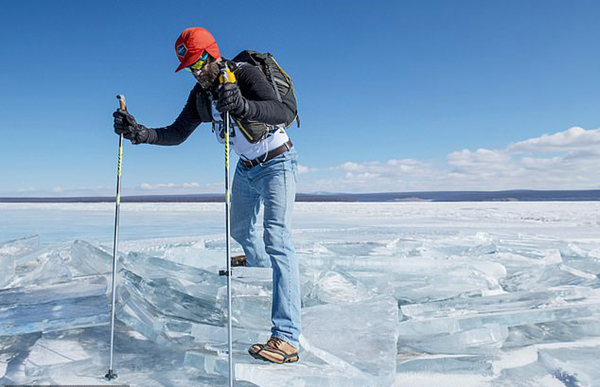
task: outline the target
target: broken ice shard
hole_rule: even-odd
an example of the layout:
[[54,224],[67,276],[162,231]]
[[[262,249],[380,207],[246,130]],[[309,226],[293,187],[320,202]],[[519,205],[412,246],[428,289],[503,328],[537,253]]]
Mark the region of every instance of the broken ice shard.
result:
[[12,364],[12,361],[19,358],[22,353],[26,353],[30,351],[42,334],[37,332],[35,333],[18,335],[0,336],[0,381],[5,382],[9,381],[5,377],[11,370],[11,368],[17,368],[16,364],[18,361]]
[[[219,325],[223,322],[223,311],[216,306],[216,288],[214,297],[205,297],[193,296],[184,292],[176,287],[172,281],[158,279],[146,279],[126,269],[122,269],[119,273],[121,277],[123,287],[128,290],[131,294],[136,295],[147,302],[164,316],[172,316],[177,318],[194,322],[202,322]],[[126,304],[129,300],[123,297],[123,302]]]
[[512,292],[519,291],[536,291],[559,286],[573,286],[597,288],[600,284],[600,279],[596,273],[591,273],[579,270],[561,263],[532,268],[525,267],[506,278],[504,285],[505,289]]
[[524,310],[478,315],[469,315],[461,317],[452,317],[435,319],[431,319],[420,321],[405,321],[400,324],[400,335],[424,335],[442,333],[452,333],[475,328],[495,323],[511,326],[542,323],[543,322],[585,318],[600,314],[600,302],[592,304],[586,304],[572,305],[533,310]]
[[418,304],[402,305],[401,310],[404,316],[415,318],[426,318],[445,317],[455,315],[476,314],[489,313],[523,309],[528,309],[541,308],[545,306],[560,305],[585,299],[589,297],[593,297],[597,292],[589,288],[577,287],[562,287],[534,292],[515,292],[483,297],[457,297],[441,301]]
[[399,355],[397,369],[397,373],[419,373],[424,372],[428,373],[451,374],[471,374],[490,375],[493,373],[492,362],[485,356],[468,355],[426,354],[403,353]]
[[597,346],[568,348],[544,348],[539,350],[539,358],[541,362],[555,378],[561,381],[567,386],[593,386],[597,384],[600,379],[600,372],[598,356],[600,352],[600,346],[596,345]]
[[[172,262],[159,258],[137,253],[129,253],[124,261],[126,269],[123,273],[126,285],[132,293],[136,292],[165,315],[218,326],[222,325],[226,311],[226,279],[213,272]],[[244,268],[238,272],[236,268],[232,283],[233,325],[240,328],[268,329],[270,322],[271,298],[269,290],[270,282],[265,280],[271,276],[271,269],[259,268]]]
[[342,269],[358,279],[362,280],[361,272],[373,272],[386,273],[388,278],[380,277],[387,284],[379,283],[368,284],[380,288],[389,287],[401,304],[443,299],[463,294],[473,294],[478,295],[501,291],[500,281],[506,277],[506,269],[501,263],[467,260],[458,260],[454,261],[437,259],[424,258],[420,256],[408,257],[369,256],[365,257],[311,257],[303,255],[301,261],[303,266],[309,266],[313,269],[327,270],[335,266],[335,271]]
[[407,352],[407,348],[416,351],[431,353],[452,354],[486,354],[490,355],[496,353],[503,345],[508,336],[508,330],[506,326],[497,324],[490,324],[487,326],[466,330],[449,334],[437,334],[418,336],[414,337],[408,336],[401,336],[398,343],[399,347],[399,352]]
[[12,281],[15,275],[15,266],[16,268],[15,260],[15,256],[11,255],[5,254],[0,253],[0,288],[3,288]]
[[110,273],[112,266],[112,254],[102,249],[87,242],[79,240],[75,240],[69,247],[68,255],[65,260],[74,275],[77,276],[101,274]]
[[16,273],[17,259],[30,253],[38,249],[39,247],[39,238],[36,236],[31,236],[29,237],[23,238],[6,242],[0,245],[0,288],[3,288],[11,282],[14,278]]
[[0,255],[9,255],[13,256],[18,257],[24,256],[30,253],[35,251],[40,248],[39,239],[37,235],[27,237],[13,240],[0,244]]
[[597,316],[593,317],[573,320],[561,321],[554,321],[528,325],[517,326],[509,328],[509,335],[503,347],[504,348],[519,347],[541,343],[567,342],[581,339],[592,336],[600,336],[600,321]]
[[62,248],[57,249],[47,248],[30,255],[27,260],[18,265],[16,269],[17,277],[10,285],[12,287],[18,287],[41,286],[57,283],[66,282],[70,281],[73,277],[71,272],[64,261]]
[[[300,351],[301,361],[297,363],[274,366],[252,358],[247,353],[246,348],[234,345],[234,373],[237,386],[242,381],[246,381],[260,387],[301,386],[354,387],[363,387],[367,386],[378,387],[385,386],[373,383],[366,375],[359,375],[349,374],[342,369],[325,363],[305,352]],[[212,349],[198,349],[186,352],[184,364],[189,367],[198,369],[210,375],[217,375],[226,376],[228,371],[228,359],[225,352]]]
[[110,254],[102,249],[84,241],[76,241],[50,247],[36,248],[36,240],[31,241],[29,237],[26,250],[28,255],[21,256],[16,268],[17,277],[9,286],[18,287],[49,284],[69,281],[72,277],[105,274],[110,272],[112,258]]
[[397,324],[398,310],[396,301],[392,298],[387,296],[377,296],[361,302],[343,305],[339,304],[318,305],[304,309],[302,317],[303,325],[303,335],[311,345],[333,355],[369,376],[370,380],[369,385],[379,385],[384,386],[393,384],[396,366],[396,359]]
[[41,286],[22,287],[0,290],[0,336],[83,327],[102,325],[109,322],[109,303],[106,295],[107,285],[105,276],[81,277],[70,282]]
[[307,287],[306,293],[303,298],[304,306],[310,306],[318,304],[343,304],[359,302],[363,301],[373,296],[373,293],[368,290],[365,285],[348,273],[333,271],[328,271],[318,275]]
[[[124,269],[120,271],[122,282],[118,293],[121,307],[117,311],[118,318],[125,323],[156,342],[173,347],[190,348],[197,346],[195,342],[219,344],[226,341],[225,314],[225,279],[217,274],[200,269],[174,263],[157,258],[140,255],[130,255]],[[244,268],[243,272],[235,275],[244,281],[233,280],[233,304],[237,307],[233,309],[234,340],[249,343],[267,338],[270,321],[270,294],[267,289],[252,284],[252,268]],[[257,283],[264,282],[264,270],[258,270]],[[143,273],[148,277],[143,277],[130,270]]]
[[[124,268],[120,271],[122,282],[118,293],[122,306],[117,313],[119,319],[161,345],[186,350],[186,364],[212,374],[224,376],[227,369],[223,352],[226,347],[226,330],[225,279],[214,273],[142,254],[130,253],[124,260]],[[373,296],[348,276],[331,272],[323,277],[317,293],[320,302],[336,300],[337,304],[319,305],[303,309],[303,366],[294,368],[287,373],[286,380],[298,380],[308,385],[353,386],[389,386],[394,380],[398,315],[397,302],[390,296]],[[245,353],[249,343],[263,341],[269,336],[271,291],[270,270],[245,268],[232,277],[234,342],[238,357],[236,368],[238,378],[263,386],[273,385],[282,378],[280,370],[264,369]],[[343,295],[332,297],[329,291],[333,288],[348,291],[346,295],[357,294],[357,289],[361,291],[361,300],[343,300]]]
[[[404,317],[410,318],[401,322],[399,328],[400,339],[399,343],[413,349],[443,353],[481,353],[481,349],[499,348],[505,340],[510,339],[509,347],[531,344],[531,336],[526,333],[532,330],[536,325],[543,328],[541,324],[553,324],[585,319],[592,319],[600,314],[600,290],[593,289],[565,287],[537,292],[525,292],[475,298],[459,298],[426,304],[406,305],[401,306]],[[572,327],[570,322],[567,326],[560,325],[555,327],[558,336],[564,328],[567,335],[575,334],[578,330],[585,334],[595,333],[597,326],[591,322],[585,325],[580,323]],[[539,333],[547,340],[547,331]]]
[[[301,386],[328,386],[332,387],[359,386],[383,387],[393,384],[396,367],[396,348],[397,304],[391,297],[377,296],[365,301],[346,305],[338,304],[320,305],[303,309],[303,335],[301,339],[300,362],[296,364],[273,367],[251,358],[246,352],[247,346],[234,344],[235,374],[236,380],[244,380],[262,387],[272,387],[284,385]],[[209,346],[193,349],[186,352],[185,363],[188,367],[198,368],[210,374],[225,376],[227,372],[227,358],[224,344],[222,348]]]

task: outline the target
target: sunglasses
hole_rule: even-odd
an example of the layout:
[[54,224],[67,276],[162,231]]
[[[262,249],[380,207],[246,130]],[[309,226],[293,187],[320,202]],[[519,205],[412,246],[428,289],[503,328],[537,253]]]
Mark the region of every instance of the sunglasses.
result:
[[185,69],[191,72],[193,71],[191,70],[201,70],[207,62],[208,60],[208,56],[209,56],[208,52],[204,52],[206,53],[196,62],[192,65],[188,67]]

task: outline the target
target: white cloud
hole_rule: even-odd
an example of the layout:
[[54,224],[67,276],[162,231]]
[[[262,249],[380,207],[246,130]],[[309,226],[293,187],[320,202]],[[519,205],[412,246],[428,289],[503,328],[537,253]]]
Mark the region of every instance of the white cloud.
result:
[[304,174],[318,171],[318,168],[304,166],[302,165],[298,165],[298,174]]
[[[354,162],[346,162],[338,166],[327,168],[334,176],[312,182],[305,182],[301,179],[299,188],[301,192],[327,191],[334,192],[368,192],[402,190],[415,190],[427,183],[436,179],[438,172],[428,163],[413,159],[392,159],[384,162],[374,161],[360,163]],[[342,176],[335,176],[341,172]]]
[[22,187],[12,191],[8,191],[0,193],[0,196],[18,196],[41,197],[80,197],[103,196],[114,196],[115,192],[115,187],[96,186],[80,187],[68,187],[56,186],[52,188],[39,188],[29,186],[31,187]]
[[32,187],[21,187],[23,188],[18,188],[17,191],[19,193],[27,193],[36,192],[37,190],[36,188]]
[[[540,136],[509,144],[499,149],[465,149],[448,153],[444,163],[434,163],[427,160],[396,158],[385,161],[348,161],[336,166],[309,167],[300,165],[298,171],[302,176],[299,180],[298,192],[313,192],[318,191],[341,192],[421,191],[438,190],[494,190],[517,189],[596,189],[600,187],[600,129],[587,130],[575,126],[565,131]],[[124,186],[121,195],[125,195],[222,193],[223,181],[201,184],[197,182],[179,183],[142,183],[136,186]],[[72,187],[60,186],[42,189],[25,185],[11,192],[3,192],[1,196],[114,196],[114,185],[87,187]]]
[[[162,194],[168,195],[173,194],[223,193],[223,182],[202,184],[196,182],[186,183],[171,183],[142,183],[136,186],[123,186],[121,190],[121,196],[128,196]],[[114,197],[115,193],[115,186],[61,187],[56,186],[50,189],[37,188],[33,187],[22,187],[12,191],[1,192],[0,196],[4,196],[8,197],[13,196],[50,197]]]
[[500,151],[484,149],[479,149],[474,152],[466,149],[458,152],[452,152],[447,156],[448,164],[455,167],[464,168],[474,168],[494,166],[498,168],[503,168],[503,164],[510,161],[510,155],[505,151]]
[[412,159],[392,159],[385,162],[380,162],[376,161],[360,163],[352,162],[347,162],[337,167],[331,168],[344,171],[348,176],[359,175],[379,176],[383,177],[387,176],[408,175],[418,175],[428,171],[428,164]]
[[301,182],[300,190],[309,191],[356,192],[443,190],[495,190],[518,189],[588,189],[597,188],[600,178],[600,129],[588,130],[575,127],[562,132],[548,134],[507,145],[501,149],[478,149],[473,151],[468,149],[452,152],[447,155],[445,164],[437,165],[416,159],[394,159],[383,162],[376,161],[358,162],[350,161],[328,169],[332,175],[320,180]]
[[135,187],[127,190],[127,195],[139,195],[160,194],[164,194],[168,195],[173,194],[189,194],[212,193],[221,193],[224,189],[224,182],[201,184],[197,182],[177,183],[170,182],[168,183],[142,183]]
[[179,184],[173,183],[158,183],[154,184],[148,183],[143,183],[139,185],[139,188],[143,190],[150,190],[173,189],[195,189],[201,187],[200,183],[193,182],[191,183],[183,183]]
[[600,129],[588,130],[578,127],[573,127],[566,131],[553,134],[545,134],[539,137],[530,139],[512,144],[507,149],[513,152],[555,152],[578,151],[591,151],[595,153],[599,152],[600,142]]

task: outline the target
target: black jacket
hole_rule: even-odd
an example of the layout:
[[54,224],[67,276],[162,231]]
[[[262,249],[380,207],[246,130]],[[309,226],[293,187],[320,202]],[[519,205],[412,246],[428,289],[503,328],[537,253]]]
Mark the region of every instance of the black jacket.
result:
[[[277,125],[293,120],[292,113],[283,103],[279,101],[272,86],[258,67],[248,64],[238,66],[228,61],[229,67],[235,69],[234,73],[237,79],[237,83],[243,96],[248,102],[248,110],[243,119],[271,125]],[[197,83],[190,93],[187,101],[181,113],[171,125],[161,128],[148,129],[149,133],[146,143],[161,145],[177,145],[185,141],[198,126],[201,122],[212,122],[212,109],[208,91],[203,90]]]

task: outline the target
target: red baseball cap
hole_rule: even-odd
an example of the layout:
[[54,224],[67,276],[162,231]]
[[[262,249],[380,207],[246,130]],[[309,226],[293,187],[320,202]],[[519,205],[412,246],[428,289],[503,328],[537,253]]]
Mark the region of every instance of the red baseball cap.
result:
[[206,29],[199,27],[194,27],[184,30],[175,43],[175,48],[177,56],[181,63],[175,72],[192,65],[199,60],[206,50],[215,60],[221,57],[220,52],[217,44],[213,36]]

